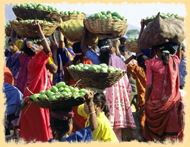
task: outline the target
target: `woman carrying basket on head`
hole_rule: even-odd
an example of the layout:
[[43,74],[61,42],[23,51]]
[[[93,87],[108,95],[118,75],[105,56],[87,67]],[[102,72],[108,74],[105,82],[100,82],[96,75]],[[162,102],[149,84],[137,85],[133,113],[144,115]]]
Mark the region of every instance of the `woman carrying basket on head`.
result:
[[[131,128],[136,128],[130,105],[129,96],[130,98],[131,88],[128,78],[125,74],[124,77],[119,80],[116,84],[109,88],[106,88],[106,95],[105,93],[106,98],[106,102],[109,107],[110,111],[110,115],[109,120],[114,131],[117,137],[120,142],[122,141],[122,134],[121,129],[124,128],[130,127]],[[109,39],[100,40],[98,43],[98,47],[100,48],[100,55],[98,56],[95,52],[91,52],[89,48],[87,47],[85,39],[86,32],[86,28],[84,28],[84,30],[81,43],[81,48],[86,57],[91,60],[93,64],[97,64],[104,63],[110,66],[112,66],[116,68],[119,68],[125,71],[127,70],[126,66],[121,59],[114,54],[115,53],[115,49],[112,44],[112,41]]]
[[184,110],[183,112],[184,106],[182,100],[181,94],[179,91],[179,74],[178,67],[179,63],[171,54],[175,49],[176,44],[172,42],[169,42],[164,44],[153,47],[156,51],[157,55],[152,59],[145,61],[146,65],[146,79],[147,79],[146,83],[145,104],[141,110],[142,114],[145,109],[145,116],[146,116],[144,132],[144,138],[148,141],[152,141],[157,140],[162,141],[166,139],[170,139],[172,141],[177,141],[175,140],[183,141],[184,119],[183,120]]
[[[32,95],[32,93],[38,93],[42,90],[45,90],[50,89],[51,86],[47,76],[47,72],[46,65],[49,61],[50,51],[51,51],[47,41],[41,29],[39,22],[35,21],[31,23],[31,27],[35,30],[38,31],[39,36],[42,41],[42,46],[37,44],[33,44],[27,40],[23,42],[27,51],[31,53],[30,60],[29,58],[28,65],[28,71],[27,82],[25,86],[23,99],[24,97],[24,102],[28,101],[27,97]],[[26,108],[22,111],[20,123],[20,138],[22,138],[26,141],[40,141],[45,142],[52,138],[52,131],[50,127],[49,128],[50,124],[49,109],[40,108],[35,105],[31,103],[29,103]],[[56,44],[52,44],[53,48],[57,48]]]
[[[92,62],[89,59],[88,60],[82,52],[81,49],[81,44],[79,41],[78,43],[74,43],[73,46],[73,50],[75,54],[74,60],[72,61],[67,62],[64,67],[64,80],[67,85],[75,85],[76,83],[76,82],[73,78],[69,73],[67,69],[68,66],[69,68],[69,66],[74,64],[75,65],[76,65],[80,63],[85,64],[90,64],[91,66]],[[84,128],[85,126],[86,118],[85,118],[77,113],[77,108],[79,107],[74,107],[72,108],[75,114],[75,116],[73,118],[73,123],[74,123],[73,127],[73,131],[74,133],[79,130]]]

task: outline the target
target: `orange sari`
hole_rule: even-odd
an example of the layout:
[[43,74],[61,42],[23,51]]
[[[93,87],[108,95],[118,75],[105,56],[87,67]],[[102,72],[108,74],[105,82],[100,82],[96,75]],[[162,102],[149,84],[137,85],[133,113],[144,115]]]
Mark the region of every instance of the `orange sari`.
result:
[[[138,103],[137,107],[137,111],[140,110],[141,107],[144,106],[145,102],[145,96],[146,80],[146,76],[145,72],[143,68],[137,65],[127,64],[126,63],[127,68],[127,72],[131,74],[132,74],[133,77],[136,81],[137,88],[138,94],[138,98],[137,103],[138,101],[137,105]],[[144,128],[145,116],[146,115],[140,114],[140,118],[142,127]]]

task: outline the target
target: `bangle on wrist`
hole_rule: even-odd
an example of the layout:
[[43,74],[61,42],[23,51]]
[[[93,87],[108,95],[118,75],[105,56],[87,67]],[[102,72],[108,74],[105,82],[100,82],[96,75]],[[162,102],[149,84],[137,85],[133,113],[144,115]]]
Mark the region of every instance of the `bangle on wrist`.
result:
[[46,39],[46,38],[45,37],[40,40],[42,41]]
[[89,115],[95,113],[97,111],[92,111],[94,112],[89,113]]
[[94,103],[91,104],[93,105],[89,105],[87,104],[88,107],[90,107],[94,106]]

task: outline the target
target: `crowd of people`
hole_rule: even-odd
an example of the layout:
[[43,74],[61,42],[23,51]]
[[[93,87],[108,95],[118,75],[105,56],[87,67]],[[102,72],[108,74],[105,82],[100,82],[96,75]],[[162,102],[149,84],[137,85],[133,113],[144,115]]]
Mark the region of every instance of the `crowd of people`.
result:
[[[182,142],[184,135],[184,106],[180,89],[183,89],[185,84],[186,66],[185,46],[171,42],[155,46],[150,49],[145,49],[137,53],[132,53],[125,47],[124,42],[128,40],[124,37],[116,39],[107,39],[99,40],[95,46],[88,46],[86,43],[86,35],[88,30],[84,27],[82,38],[81,42],[72,42],[66,39],[58,27],[59,35],[59,41],[56,40],[55,31],[52,35],[52,40],[45,37],[38,21],[31,22],[31,27],[38,32],[41,41],[36,43],[32,39],[19,37],[13,29],[11,35],[8,41],[9,49],[4,50],[6,59],[4,66],[4,91],[6,99],[5,124],[5,136],[10,135],[10,130],[14,130],[11,138],[18,139],[22,139],[28,142],[34,141],[49,142],[56,140],[62,142],[83,142],[90,141],[113,142],[120,142],[125,141],[122,133],[122,129],[129,128],[133,130],[137,129],[136,121],[133,116],[133,112],[139,113],[143,135],[143,141],[163,141],[168,138],[173,142],[178,140]],[[67,66],[80,64],[94,64],[98,65],[102,63],[121,69],[127,72],[118,82],[111,87],[105,89],[105,93],[100,91],[95,93],[87,93],[84,104],[68,109],[60,109],[52,110],[39,107],[31,103],[22,109],[23,104],[29,103],[28,97],[43,90],[45,91],[58,82],[63,81],[68,85],[75,85],[77,83],[67,70]],[[143,21],[141,21],[142,30],[144,27]]]

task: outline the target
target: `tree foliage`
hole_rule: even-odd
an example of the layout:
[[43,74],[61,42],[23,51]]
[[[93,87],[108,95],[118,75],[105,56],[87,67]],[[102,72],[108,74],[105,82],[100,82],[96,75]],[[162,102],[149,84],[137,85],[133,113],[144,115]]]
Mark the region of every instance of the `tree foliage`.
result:
[[128,36],[135,35],[139,34],[140,33],[139,30],[135,29],[127,31],[126,35]]

